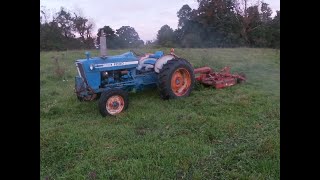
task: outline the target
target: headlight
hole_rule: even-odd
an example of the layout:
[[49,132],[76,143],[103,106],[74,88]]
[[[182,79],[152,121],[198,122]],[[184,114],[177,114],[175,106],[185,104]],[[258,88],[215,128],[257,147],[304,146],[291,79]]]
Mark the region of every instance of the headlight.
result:
[[89,66],[90,70],[92,70],[94,69],[94,64],[90,64],[90,68]]
[[102,74],[103,78],[107,78],[108,76],[108,72],[103,72]]

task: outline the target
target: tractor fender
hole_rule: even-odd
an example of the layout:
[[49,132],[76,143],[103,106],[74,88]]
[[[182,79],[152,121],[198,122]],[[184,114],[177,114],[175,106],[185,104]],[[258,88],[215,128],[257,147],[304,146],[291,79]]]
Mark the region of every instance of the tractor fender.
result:
[[154,69],[156,73],[159,73],[163,66],[165,64],[170,60],[174,59],[176,57],[173,55],[169,55],[171,54],[163,56],[156,61]]

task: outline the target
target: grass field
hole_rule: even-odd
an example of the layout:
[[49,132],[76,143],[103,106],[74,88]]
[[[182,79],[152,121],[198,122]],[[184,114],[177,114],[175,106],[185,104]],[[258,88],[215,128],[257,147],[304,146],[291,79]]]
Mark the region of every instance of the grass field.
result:
[[[117,117],[111,117],[103,118],[98,111],[97,101],[89,102],[79,102],[73,92],[74,82],[74,77],[77,73],[74,63],[76,59],[85,58],[84,51],[46,52],[40,52],[40,175],[41,179],[215,179],[280,179],[280,52],[272,49],[234,48],[236,49],[175,49],[176,54],[187,59],[196,67],[207,65],[217,70],[229,64],[232,72],[244,72],[249,80],[245,83],[224,89],[218,90],[197,85],[189,97],[183,99],[164,101],[160,99],[157,89],[136,93],[129,93],[129,108]],[[56,70],[57,66],[51,57],[57,56],[61,70]],[[109,50],[109,54],[118,54],[127,50]],[[99,51],[91,51],[92,56],[97,56]],[[155,49],[144,49],[145,52],[154,52]],[[170,50],[163,48],[166,53]]]

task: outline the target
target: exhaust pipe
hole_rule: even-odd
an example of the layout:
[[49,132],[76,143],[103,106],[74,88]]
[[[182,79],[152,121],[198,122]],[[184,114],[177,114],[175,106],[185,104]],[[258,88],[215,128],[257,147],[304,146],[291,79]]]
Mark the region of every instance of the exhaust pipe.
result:
[[103,57],[107,56],[107,49],[106,38],[106,34],[105,34],[103,29],[101,30],[100,41],[100,53],[101,57]]

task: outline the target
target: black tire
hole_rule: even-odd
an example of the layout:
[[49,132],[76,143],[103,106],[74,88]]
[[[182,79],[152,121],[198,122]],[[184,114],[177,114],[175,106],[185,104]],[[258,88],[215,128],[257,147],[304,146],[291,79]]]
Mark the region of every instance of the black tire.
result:
[[78,95],[80,94],[77,94],[82,91],[85,91],[84,85],[81,85],[83,86],[79,89],[78,90],[79,92],[77,92],[77,87],[76,83],[74,89],[74,90],[76,94],[77,98],[80,102],[88,101],[92,101],[96,100],[100,98],[101,93],[93,94],[83,97],[81,96]]
[[100,95],[101,94],[91,94],[93,95],[89,95],[85,97],[82,97],[77,95],[77,99],[81,102],[88,101],[93,101],[99,99]]
[[[158,88],[160,93],[160,97],[163,99],[173,99],[185,97],[189,96],[194,87],[195,81],[194,69],[193,68],[190,63],[186,60],[181,58],[178,58],[171,60],[164,64],[158,75]],[[179,95],[176,94],[173,90],[171,86],[171,81],[173,77],[173,74],[179,69],[183,69],[183,71],[187,71],[189,75],[189,76],[186,77],[191,81],[190,85],[186,87],[183,91],[183,94]],[[182,82],[185,83],[185,81]]]
[[[100,113],[103,117],[108,116],[115,116],[128,108],[128,94],[126,91],[119,89],[111,89],[102,93],[98,102],[98,106]],[[107,107],[107,103],[110,98],[114,98],[117,100],[113,101],[118,105],[114,105],[113,107],[109,106],[109,110]]]
[[[247,80],[237,79],[237,83],[239,83],[240,84],[245,82]],[[239,74],[239,75],[245,78],[246,78],[246,75],[242,72],[240,73]]]

